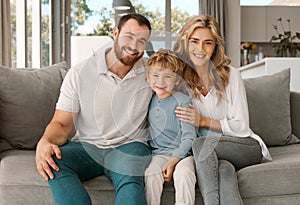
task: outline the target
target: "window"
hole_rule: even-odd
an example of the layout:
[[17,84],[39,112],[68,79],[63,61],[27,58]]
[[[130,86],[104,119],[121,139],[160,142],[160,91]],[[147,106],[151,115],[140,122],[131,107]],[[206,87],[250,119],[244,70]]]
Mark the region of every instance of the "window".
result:
[[[10,0],[11,8],[12,49],[12,67],[43,67],[65,60],[70,64],[71,58],[71,36],[104,36],[108,37],[112,32],[114,26],[115,12],[112,7],[112,1],[86,0]],[[199,13],[199,0],[167,0],[163,1],[159,0],[130,0],[136,12],[141,13],[149,18],[152,24],[154,32],[150,39],[153,44],[155,50],[161,47],[171,48],[173,43],[179,30],[189,17]]]
[[178,0],[166,0],[162,2],[158,0],[154,1],[142,0],[136,0],[132,2],[132,3],[135,8],[142,6],[144,7],[144,11],[139,12],[146,15],[148,11],[151,15],[147,16],[150,20],[154,31],[151,38],[151,42],[153,43],[154,50],[163,47],[168,48],[172,48],[173,45],[176,39],[177,34],[181,28],[191,16],[199,14],[199,0],[184,0],[186,1]]
[[[159,0],[155,0],[151,1],[147,0],[132,0],[131,2],[136,12],[145,15],[150,21],[153,29],[151,39],[154,50],[156,50],[162,47],[171,48],[175,41],[176,35],[182,26],[190,16],[199,14],[199,0],[167,0],[163,1]],[[78,38],[74,36],[88,36],[111,35],[112,30],[115,25],[115,12],[112,6],[112,0],[108,1],[90,0],[85,2],[76,0],[72,0],[72,10],[71,14],[72,18],[72,46],[77,43],[76,41],[82,40],[85,38]],[[73,60],[73,53],[72,56],[72,65],[75,60]],[[73,51],[72,47],[71,51]]]
[[11,12],[12,48],[12,67],[32,67],[37,68],[47,66],[67,59],[67,48],[66,44],[67,42],[66,38],[68,25],[68,21],[66,11],[68,11],[66,6],[69,0],[63,0],[59,1],[53,0],[10,0]]

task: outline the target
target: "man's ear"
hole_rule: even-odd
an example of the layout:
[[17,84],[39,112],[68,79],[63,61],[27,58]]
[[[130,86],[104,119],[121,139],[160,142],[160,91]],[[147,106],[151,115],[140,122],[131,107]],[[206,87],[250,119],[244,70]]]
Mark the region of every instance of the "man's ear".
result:
[[116,26],[113,30],[113,37],[115,41],[118,36],[119,34],[119,30]]
[[177,86],[179,85],[181,80],[179,79],[177,79],[175,83],[176,87]]

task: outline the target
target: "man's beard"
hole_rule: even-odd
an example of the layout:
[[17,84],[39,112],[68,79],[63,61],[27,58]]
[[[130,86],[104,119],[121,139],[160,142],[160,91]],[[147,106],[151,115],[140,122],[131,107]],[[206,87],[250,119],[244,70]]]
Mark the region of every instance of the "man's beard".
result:
[[[139,53],[139,51],[138,50],[134,50],[135,54],[136,53],[135,57],[133,57],[130,55],[129,54],[125,56],[122,56],[122,49],[124,49],[124,47],[120,48],[119,44],[118,43],[118,39],[116,39],[114,45],[114,51],[116,56],[118,60],[126,66],[130,66],[133,67],[136,62],[143,56],[143,53]],[[129,48],[127,47],[127,49],[131,49]]]

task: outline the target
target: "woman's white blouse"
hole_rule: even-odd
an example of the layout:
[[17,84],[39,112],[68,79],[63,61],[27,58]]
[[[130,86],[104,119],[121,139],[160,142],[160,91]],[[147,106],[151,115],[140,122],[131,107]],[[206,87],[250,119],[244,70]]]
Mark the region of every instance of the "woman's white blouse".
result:
[[[216,94],[216,91],[213,87],[206,96],[200,94],[201,100],[193,98],[192,102],[202,116],[210,118],[215,120],[219,120],[221,125],[222,131],[222,135],[225,135],[239,137],[252,137],[258,141],[262,149],[262,154],[264,158],[268,160],[272,160],[271,156],[265,144],[262,139],[251,130],[249,126],[249,116],[248,107],[245,89],[244,84],[239,71],[235,68],[230,67],[230,72],[229,83],[226,89],[225,99],[222,99],[218,104],[218,98]],[[210,134],[215,132],[209,130]]]

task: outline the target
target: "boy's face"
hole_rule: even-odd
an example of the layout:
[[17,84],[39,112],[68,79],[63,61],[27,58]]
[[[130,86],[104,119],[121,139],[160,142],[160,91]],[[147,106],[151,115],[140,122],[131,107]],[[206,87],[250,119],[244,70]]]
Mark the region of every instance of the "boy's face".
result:
[[178,85],[179,81],[176,73],[170,70],[170,69],[163,68],[165,69],[158,68],[156,65],[151,67],[147,75],[147,81],[149,82],[150,86],[155,93],[156,93],[158,98],[161,99],[166,98],[173,94],[175,85]]

